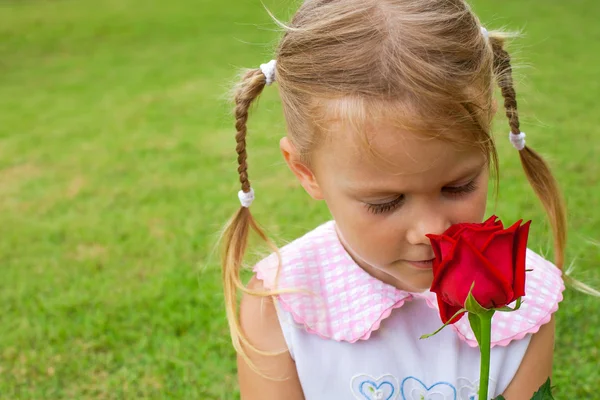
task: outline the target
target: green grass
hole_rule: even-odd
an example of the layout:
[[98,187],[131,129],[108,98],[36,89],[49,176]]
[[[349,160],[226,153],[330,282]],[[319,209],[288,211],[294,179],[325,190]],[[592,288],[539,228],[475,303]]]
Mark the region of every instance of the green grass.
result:
[[[224,95],[240,67],[254,67],[269,59],[278,34],[258,1],[174,0],[159,3],[139,0],[4,1],[0,2],[0,399],[237,399],[234,354],[230,346],[223,308],[215,240],[222,225],[238,206],[233,122]],[[523,126],[531,145],[549,157],[567,196],[570,220],[569,260],[576,260],[576,277],[600,287],[600,249],[586,242],[587,238],[600,239],[600,114],[596,113],[600,81],[596,76],[600,58],[600,26],[596,22],[600,4],[593,0],[566,2],[547,0],[489,2],[478,0],[474,6],[488,27],[524,28],[527,36],[519,41],[518,60],[531,67],[521,69],[518,90]],[[275,90],[268,89],[250,120],[250,176],[259,196],[253,210],[272,235],[281,240],[292,239],[329,217],[325,205],[311,201],[282,164],[276,143],[285,130]],[[555,378],[558,399],[599,399],[600,301],[569,290],[558,314]],[[500,198],[494,211],[508,221],[524,215],[535,220],[531,242],[533,249],[550,249],[544,217],[520,170],[518,158],[505,139],[507,128],[502,118],[497,119],[502,173]],[[292,2],[270,0],[265,3],[284,19],[293,7]]]

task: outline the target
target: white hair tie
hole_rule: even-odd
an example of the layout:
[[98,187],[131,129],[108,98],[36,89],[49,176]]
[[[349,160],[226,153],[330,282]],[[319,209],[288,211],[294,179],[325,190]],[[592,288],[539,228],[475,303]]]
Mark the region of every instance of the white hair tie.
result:
[[515,149],[516,149],[520,151],[524,148],[526,143],[525,139],[526,135],[524,132],[520,132],[519,134],[515,134],[511,132],[510,131],[509,136],[510,141]]
[[267,86],[272,84],[275,80],[276,62],[276,60],[272,60],[268,62],[268,63],[260,65],[260,68],[266,79],[266,84]]
[[489,33],[487,29],[483,27],[481,27],[481,32],[487,41],[488,38],[489,40]]
[[254,190],[251,187],[249,192],[245,192],[241,189],[238,193],[238,197],[242,206],[242,207],[249,208],[255,198]]

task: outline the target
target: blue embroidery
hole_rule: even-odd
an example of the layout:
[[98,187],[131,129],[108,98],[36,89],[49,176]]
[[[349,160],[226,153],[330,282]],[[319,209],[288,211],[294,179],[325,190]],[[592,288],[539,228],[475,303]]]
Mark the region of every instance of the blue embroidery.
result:
[[391,382],[387,381],[384,381],[379,384],[375,382],[370,380],[366,380],[361,383],[359,387],[360,393],[364,396],[366,400],[371,400],[372,398],[371,396],[367,394],[363,391],[363,387],[367,384],[370,385],[371,390],[379,390],[386,385],[390,387],[391,391],[389,395],[386,399],[382,399],[384,400],[388,400],[392,399],[395,392],[395,390],[394,386]]
[[409,376],[404,379],[401,384],[401,394],[403,400],[415,400],[413,399],[407,399],[405,393],[405,386],[408,381],[413,380],[419,383],[422,388],[427,392],[437,387],[446,387],[452,389],[453,396],[450,400],[456,400],[457,393],[455,388],[452,384],[445,382],[438,382],[428,388],[422,381],[415,377]]

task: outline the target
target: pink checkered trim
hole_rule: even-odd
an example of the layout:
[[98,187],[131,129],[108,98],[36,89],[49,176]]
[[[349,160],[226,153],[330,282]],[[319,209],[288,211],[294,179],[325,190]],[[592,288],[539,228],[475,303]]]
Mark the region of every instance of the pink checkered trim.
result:
[[[430,292],[414,293],[399,290],[372,277],[356,264],[344,249],[337,236],[334,222],[330,221],[284,247],[280,251],[283,266],[277,278],[278,260],[274,253],[256,265],[254,269],[258,279],[263,280],[266,288],[289,289],[294,292],[278,294],[279,305],[291,314],[296,322],[309,332],[328,339],[353,343],[359,340],[367,340],[370,336],[391,313],[393,309],[398,308],[415,297],[423,297],[430,307],[437,309],[436,295]],[[508,313],[497,312],[493,320],[492,345],[506,346],[512,340],[523,338],[527,333],[537,332],[541,326],[549,321],[552,314],[557,310],[564,288],[560,270],[537,254],[528,250],[527,257],[527,268],[534,270],[527,273],[526,295],[520,311]],[[478,346],[466,317],[453,326],[459,337],[471,346]]]
[[[493,317],[491,342],[493,347],[496,345],[505,346],[513,340],[521,339],[530,333],[537,333],[541,326],[549,322],[553,313],[557,311],[560,303],[563,299],[564,283],[562,277],[562,271],[536,253],[528,249],[526,258],[527,269],[534,269],[526,274],[526,292],[520,309],[515,312],[496,312]],[[468,318],[463,318],[453,326],[460,338],[472,347],[477,347],[477,342],[468,322]]]

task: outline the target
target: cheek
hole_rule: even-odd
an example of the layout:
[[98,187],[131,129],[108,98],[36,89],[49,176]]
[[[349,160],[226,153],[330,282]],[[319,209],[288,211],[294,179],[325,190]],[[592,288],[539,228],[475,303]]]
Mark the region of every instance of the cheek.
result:
[[485,216],[488,192],[487,187],[480,189],[470,195],[466,200],[457,202],[456,207],[456,211],[452,219],[452,223],[473,222],[482,222]]
[[388,218],[376,218],[365,209],[361,209],[360,205],[358,209],[354,209],[351,215],[341,219],[334,216],[339,229],[348,246],[358,257],[374,266],[381,266],[386,265],[399,258],[402,244],[400,239],[401,235],[398,231],[399,227],[397,219],[392,216]]

